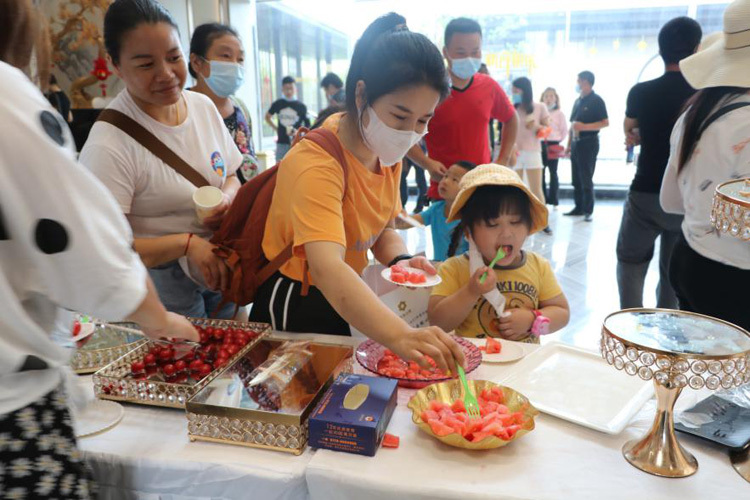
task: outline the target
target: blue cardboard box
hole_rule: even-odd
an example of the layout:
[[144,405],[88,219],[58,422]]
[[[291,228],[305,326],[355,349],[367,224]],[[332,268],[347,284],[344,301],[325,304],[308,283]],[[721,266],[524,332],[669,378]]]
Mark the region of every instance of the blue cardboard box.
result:
[[309,446],[370,456],[374,456],[382,440],[397,403],[397,381],[391,379],[351,374],[346,373],[338,377],[313,412],[308,422],[309,436]]

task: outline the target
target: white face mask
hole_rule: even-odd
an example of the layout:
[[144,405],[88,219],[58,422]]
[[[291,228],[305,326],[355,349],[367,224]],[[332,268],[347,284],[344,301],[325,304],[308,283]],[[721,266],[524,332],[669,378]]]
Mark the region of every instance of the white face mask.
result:
[[389,167],[401,161],[406,154],[423,136],[427,134],[427,126],[422,134],[412,131],[402,131],[394,129],[386,125],[372,108],[368,106],[367,110],[369,122],[363,129],[364,140],[369,149],[378,156],[382,166]]

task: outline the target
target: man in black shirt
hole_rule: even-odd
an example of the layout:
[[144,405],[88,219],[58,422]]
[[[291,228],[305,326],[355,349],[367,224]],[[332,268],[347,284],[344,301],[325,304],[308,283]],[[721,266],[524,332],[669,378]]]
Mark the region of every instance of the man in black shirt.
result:
[[695,52],[701,40],[702,30],[696,21],[687,17],[678,17],[665,24],[660,31],[658,39],[661,56],[665,64],[665,74],[657,79],[635,85],[628,95],[624,128],[627,145],[641,145],[641,151],[636,172],[624,209],[617,245],[617,276],[621,308],[643,308],[643,287],[648,268],[653,255],[656,237],[660,237],[660,277],[657,292],[657,307],[675,309],[679,306],[669,280],[669,261],[675,244],[679,239],[682,216],[665,213],[660,206],[659,193],[670,153],[670,135],[685,103],[696,92],[687,82],[680,71],[679,61]]
[[[282,79],[282,92],[283,96],[272,104],[265,117],[266,122],[277,131],[276,162],[280,161],[284,157],[291,147],[291,142],[295,135],[298,128],[302,126],[309,127],[310,123],[306,106],[297,100],[296,93],[296,83],[294,77],[287,76]],[[272,119],[273,115],[278,115],[278,125],[274,124]]]
[[591,221],[594,207],[594,193],[593,178],[599,147],[598,131],[610,125],[604,100],[592,90],[596,77],[589,71],[583,71],[578,75],[577,86],[581,96],[575,101],[571,115],[571,128],[567,151],[571,155],[572,171],[572,177],[575,205],[573,210],[565,214],[569,216],[585,215],[585,221]]

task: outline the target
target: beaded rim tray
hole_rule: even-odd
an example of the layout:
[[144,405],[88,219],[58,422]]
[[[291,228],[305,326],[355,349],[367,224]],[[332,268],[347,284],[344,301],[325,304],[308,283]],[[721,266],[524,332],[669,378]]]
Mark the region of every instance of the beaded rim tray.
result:
[[[131,377],[131,363],[140,359],[155,345],[152,341],[145,341],[139,346],[97,372],[93,376],[95,396],[101,399],[129,402],[139,404],[175,408],[184,408],[187,401],[221,372],[223,368],[216,368],[209,374],[196,382],[174,383],[157,380],[141,380]],[[251,350],[258,342],[269,334],[272,328],[267,324],[200,318],[188,318],[195,326],[241,330],[252,335],[250,341],[229,360],[227,366]]]
[[750,179],[739,179],[722,183],[716,187],[710,219],[711,225],[715,227],[718,232],[727,234],[745,241],[750,242]]
[[[118,329],[118,323],[95,323],[94,332],[84,346],[77,348],[71,358],[70,365],[74,372],[78,374],[88,374],[98,371],[129,352],[146,343],[146,339],[140,338],[132,341],[133,334]],[[89,349],[84,348],[91,342],[96,342],[96,337],[106,337],[111,342],[103,342],[107,344],[116,344],[101,348]],[[124,323],[119,326],[131,327],[135,326],[134,324]]]
[[[222,406],[205,402],[210,395],[207,391],[214,388],[206,385],[188,401],[186,407],[188,423],[188,434],[191,441],[197,440],[237,445],[279,451],[299,455],[304,452],[308,441],[308,417],[339,374],[351,370],[353,347],[317,342],[310,342],[311,349],[315,351],[316,357],[312,360],[319,385],[317,390],[301,411],[294,413],[275,412],[232,406]],[[240,370],[240,364],[243,360],[238,357],[221,374],[226,375]],[[266,340],[274,345],[274,349],[289,341],[285,339],[266,338]],[[216,385],[219,380],[214,380],[212,385]],[[260,348],[260,342],[253,347]]]

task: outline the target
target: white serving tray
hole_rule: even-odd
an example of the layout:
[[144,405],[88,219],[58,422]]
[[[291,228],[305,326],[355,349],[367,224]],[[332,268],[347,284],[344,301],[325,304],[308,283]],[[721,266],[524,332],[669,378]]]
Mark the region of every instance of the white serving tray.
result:
[[536,408],[543,412],[604,433],[619,434],[654,393],[652,383],[620,372],[608,364],[596,353],[557,342],[550,342],[510,367],[499,382],[514,389],[527,397]]

